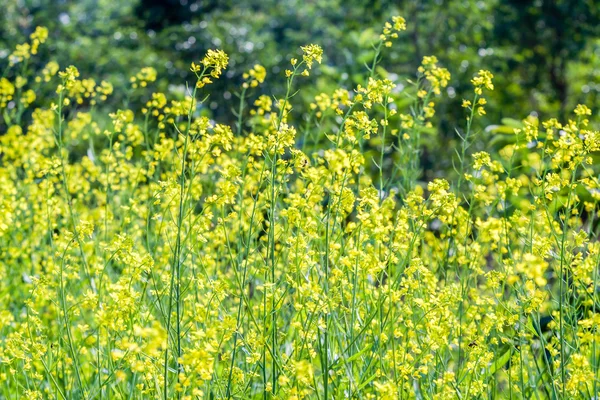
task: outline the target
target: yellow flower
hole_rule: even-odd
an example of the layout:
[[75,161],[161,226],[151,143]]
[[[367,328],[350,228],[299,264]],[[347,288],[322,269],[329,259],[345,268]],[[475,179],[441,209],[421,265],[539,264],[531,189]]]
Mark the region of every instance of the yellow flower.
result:
[[15,92],[15,87],[8,79],[4,78],[0,78],[0,108],[6,107],[8,101],[12,100],[13,96]]
[[262,66],[256,63],[252,69],[242,75],[245,80],[249,80],[249,82],[244,82],[245,87],[256,87],[260,84],[263,83],[266,77],[266,69]]
[[35,30],[30,36],[31,41],[31,54],[35,55],[37,53],[39,45],[45,43],[48,37],[48,29],[44,27],[38,26]]
[[152,67],[144,67],[134,76],[130,78],[130,83],[131,81],[133,89],[140,87],[146,87],[148,83],[156,81],[157,77],[157,70]]
[[78,69],[74,66],[72,65],[68,67],[65,70],[58,73],[59,77],[62,78],[65,83],[67,87],[71,84],[75,82],[80,75]]
[[488,90],[494,90],[494,86],[492,82],[493,76],[489,71],[485,70],[480,70],[477,74],[470,82],[475,86],[475,92],[478,96],[482,94],[484,88]]
[[581,116],[587,116],[591,115],[591,111],[586,105],[578,104],[575,109],[574,112],[576,115]]
[[321,64],[322,60],[323,50],[319,45],[313,44],[309,44],[309,45],[301,47],[303,54],[303,60],[306,64],[308,69],[311,69],[314,61]]
[[[204,57],[201,61],[201,63],[206,69],[210,69],[210,75],[215,78],[219,78],[223,70],[227,68],[229,60],[228,55],[222,50],[217,50],[209,49]],[[196,72],[194,67],[191,68]]]
[[386,47],[391,47],[392,43],[389,39],[398,39],[398,32],[406,30],[406,22],[404,18],[400,16],[392,16],[392,22],[385,22],[382,33],[380,36],[380,40],[383,42]]
[[[420,67],[418,69],[419,72],[424,75],[426,79],[430,84],[433,92],[437,95],[441,93],[440,89],[447,86],[451,76],[448,70],[437,65],[438,59],[434,56],[425,56]],[[418,97],[424,97],[423,95]]]
[[474,163],[473,164],[473,169],[478,170],[485,166],[490,166],[491,164],[491,159],[490,154],[484,151],[473,154]]

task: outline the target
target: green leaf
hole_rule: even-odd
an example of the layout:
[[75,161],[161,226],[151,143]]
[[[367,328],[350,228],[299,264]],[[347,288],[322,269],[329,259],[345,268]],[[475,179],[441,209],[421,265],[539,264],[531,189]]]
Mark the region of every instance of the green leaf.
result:
[[524,126],[522,122],[518,120],[511,118],[502,118],[501,120],[502,124],[507,126],[513,129],[516,128],[520,129]]
[[358,352],[354,354],[345,361],[347,362],[351,362],[357,359],[365,353],[370,350],[372,346],[370,345],[368,345]]
[[514,135],[514,129],[516,128],[506,125],[492,125],[487,128],[490,132],[492,132],[498,134],[505,134]]
[[367,378],[356,390],[357,391],[359,391],[374,380],[377,376],[377,373],[374,373],[374,374]]
[[503,367],[507,364],[511,357],[512,350],[510,347],[504,354],[494,361],[492,363],[488,372],[488,376],[490,376],[496,373],[499,369]]

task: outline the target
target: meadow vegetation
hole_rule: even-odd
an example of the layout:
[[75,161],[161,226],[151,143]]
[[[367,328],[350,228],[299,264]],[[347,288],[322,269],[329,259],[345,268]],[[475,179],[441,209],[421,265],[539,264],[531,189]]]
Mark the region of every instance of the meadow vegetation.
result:
[[[407,21],[393,16],[370,45],[365,81],[352,87],[339,86],[303,104],[297,85],[307,85],[329,57],[318,44],[303,45],[281,73],[283,85],[269,94],[269,77],[261,61],[244,72],[234,97],[227,102],[211,90],[229,67],[229,55],[219,49],[209,50],[189,67],[194,80],[172,83],[185,85],[184,95],[176,98],[155,88],[158,72],[150,65],[132,73],[123,99],[144,99],[139,107],[127,101],[107,112],[103,106],[115,94],[113,85],[53,61],[34,69],[38,49],[49,44],[48,30],[40,26],[13,50],[0,70],[0,369],[0,397],[8,399],[406,399],[565,399],[598,397],[600,357],[598,202],[600,198],[597,159],[600,135],[591,122],[592,109],[580,104],[563,119],[516,118],[486,130],[480,121],[487,111],[487,96],[497,90],[492,73],[482,69],[466,80],[471,90],[454,111],[463,115],[455,129],[459,145],[438,152],[453,168],[426,182],[421,179],[423,141],[432,135],[436,106],[445,95],[452,73],[434,56],[423,56],[412,80],[395,81],[377,66],[386,52],[404,38]],[[232,125],[213,119],[206,105],[212,101],[231,115]],[[38,100],[43,92],[48,106]]]

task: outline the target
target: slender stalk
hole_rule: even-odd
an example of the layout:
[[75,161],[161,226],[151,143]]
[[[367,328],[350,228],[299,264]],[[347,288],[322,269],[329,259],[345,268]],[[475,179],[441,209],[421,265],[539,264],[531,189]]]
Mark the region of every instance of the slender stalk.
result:
[[88,264],[83,245],[77,226],[75,218],[75,213],[73,209],[73,205],[71,196],[69,192],[67,175],[66,174],[66,164],[63,158],[63,151],[64,147],[63,142],[63,116],[64,90],[61,90],[59,94],[59,103],[57,107],[58,124],[55,138],[59,152],[60,171],[62,180],[62,184],[71,224],[71,226],[76,241],[78,245],[83,265],[83,269],[92,290],[95,294],[96,290],[94,280],[90,273]]
[[[179,383],[181,348],[181,281],[182,259],[182,228],[186,202],[185,199],[187,156],[188,148],[190,137],[190,130],[192,118],[196,105],[196,101],[197,85],[194,85],[187,117],[187,125],[184,134],[184,138],[183,151],[181,155],[180,172],[180,185],[177,224],[176,242],[172,257],[170,287],[169,292],[166,331],[170,333],[171,327],[173,301],[173,293],[175,296],[176,320],[175,322],[176,338],[175,364],[176,378],[176,382]],[[163,396],[165,400],[169,398],[168,372],[168,357],[169,347],[168,343],[165,349],[164,361],[163,382]],[[200,76],[204,76],[207,67],[205,67]],[[181,394],[178,391],[177,398],[180,398]],[[167,334],[167,341],[170,336]]]
[[[271,369],[272,373],[271,378],[271,382],[273,394],[276,394],[278,373],[276,357],[278,353],[277,346],[277,317],[275,296],[276,290],[276,283],[275,234],[275,223],[277,203],[276,190],[276,180],[279,145],[277,140],[274,145],[273,154],[271,159],[270,190],[269,226],[268,247],[268,256],[270,267],[270,274],[269,278],[272,292],[271,297],[271,338],[272,358]],[[277,130],[275,134],[278,135],[283,123],[283,119],[290,97],[292,84],[298,69],[304,62],[295,65],[291,75],[287,78],[286,93],[278,117]],[[266,352],[263,350],[263,364],[266,365]],[[265,314],[267,310],[265,307]]]

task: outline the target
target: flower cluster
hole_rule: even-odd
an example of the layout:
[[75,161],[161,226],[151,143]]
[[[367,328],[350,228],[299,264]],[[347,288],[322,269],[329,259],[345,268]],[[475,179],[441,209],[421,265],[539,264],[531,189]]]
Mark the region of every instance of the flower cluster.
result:
[[190,69],[197,77],[196,87],[201,88],[208,84],[212,83],[211,77],[216,79],[219,78],[223,70],[227,68],[229,62],[229,58],[225,51],[209,49],[204,57],[199,64],[192,62]]
[[[446,87],[451,77],[449,71],[445,68],[437,66],[438,61],[436,56],[425,56],[422,61],[422,65],[418,68],[418,72],[424,75],[426,79],[431,85],[431,89],[436,95],[440,95],[441,89]],[[425,91],[419,91],[419,97],[425,97],[426,93]]]
[[155,68],[149,67],[144,67],[134,76],[130,77],[130,81],[134,90],[139,87],[143,88],[147,87],[149,83],[156,81],[157,77],[157,72]]
[[247,72],[243,74],[243,79],[247,81],[243,85],[244,88],[252,87],[256,87],[260,84],[263,83],[266,77],[266,69],[262,66],[257,63],[254,67]]
[[489,71],[484,70],[480,70],[477,74],[471,81],[472,85],[473,83],[475,93],[482,96],[483,89],[490,90],[494,90],[494,86],[492,82],[493,76]]
[[33,55],[37,55],[40,44],[45,43],[48,37],[48,29],[45,27],[40,27],[38,26],[33,33],[30,34],[30,43],[27,42],[17,45],[14,51],[10,54],[9,59],[10,65],[12,66],[25,60],[29,59]]
[[301,48],[303,55],[303,60],[307,68],[311,69],[314,61],[321,64],[322,60],[323,52],[322,48],[318,45],[314,44],[310,44]]
[[391,47],[392,43],[390,39],[397,39],[399,35],[397,34],[400,32],[406,30],[406,22],[404,18],[400,16],[394,16],[391,23],[387,21],[384,25],[383,31],[380,36],[380,40],[384,43],[386,47]]

